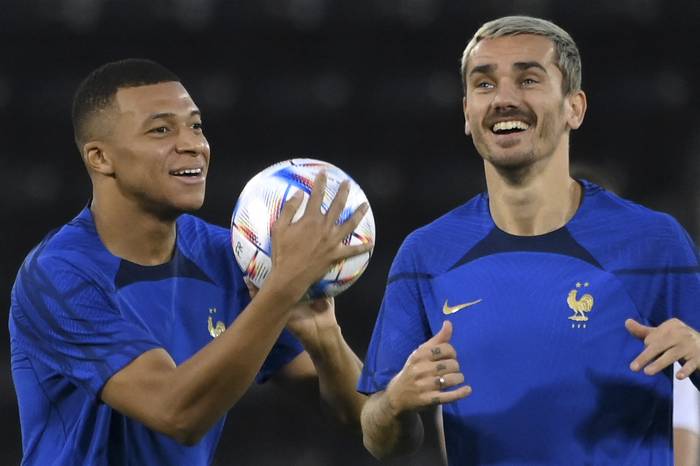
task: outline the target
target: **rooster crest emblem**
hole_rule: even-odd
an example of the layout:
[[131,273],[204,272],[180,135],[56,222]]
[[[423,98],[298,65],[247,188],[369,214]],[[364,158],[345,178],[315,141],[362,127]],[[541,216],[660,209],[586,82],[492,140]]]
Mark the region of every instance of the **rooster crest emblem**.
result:
[[567,318],[578,322],[584,322],[589,320],[588,316],[585,314],[590,312],[594,305],[594,300],[593,296],[587,293],[577,299],[578,288],[590,286],[588,282],[581,284],[580,282],[576,284],[576,289],[570,291],[567,297],[567,303],[569,308],[575,313]]
[[224,323],[218,320],[214,326],[212,315],[216,313],[216,308],[210,308],[209,310],[208,327],[209,333],[213,338],[217,338],[219,336],[225,331],[226,327]]

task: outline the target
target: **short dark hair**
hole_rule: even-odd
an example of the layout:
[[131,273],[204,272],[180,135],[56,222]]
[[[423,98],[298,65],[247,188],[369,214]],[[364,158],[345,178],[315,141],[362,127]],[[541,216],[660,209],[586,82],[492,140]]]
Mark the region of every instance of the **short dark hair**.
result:
[[87,124],[95,114],[113,104],[114,97],[119,89],[149,85],[165,82],[180,82],[179,76],[153,60],[130,58],[123,60],[107,63],[92,71],[80,84],[74,96],[72,106],[72,120],[75,140],[79,150],[82,154],[82,146],[91,136],[88,132],[89,128]]

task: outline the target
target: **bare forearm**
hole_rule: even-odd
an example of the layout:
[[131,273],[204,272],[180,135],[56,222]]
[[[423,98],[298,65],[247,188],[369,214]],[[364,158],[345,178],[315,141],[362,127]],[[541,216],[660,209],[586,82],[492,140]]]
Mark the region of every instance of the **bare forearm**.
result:
[[203,434],[240,399],[253,382],[264,361],[283,329],[286,321],[284,314],[275,310],[276,302],[265,302],[267,297],[261,290],[259,300],[243,312],[223,334],[178,367],[173,375],[174,383],[173,393],[176,399],[174,406],[179,407],[179,411],[191,421],[195,430]]
[[697,433],[687,429],[681,428],[674,428],[673,431],[674,455],[674,464],[677,466],[698,466],[700,463],[700,437]]
[[[138,359],[151,357],[151,361],[138,361],[114,376],[105,387],[102,396],[104,401],[125,414],[142,422],[151,428],[173,437],[180,442],[189,444],[196,441],[237,402],[249,387],[286,323],[284,296],[279,293],[261,290],[256,298],[226,331],[186,361],[177,367],[162,349],[160,355],[150,355],[146,353]],[[141,371],[139,376],[130,371]],[[134,385],[133,380],[141,381]]]
[[378,392],[369,397],[363,408],[361,417],[363,436],[363,442],[368,451],[375,457],[379,459],[385,459],[391,457],[410,453],[418,449],[422,443],[424,434],[422,422],[417,412],[413,411],[396,414],[390,404],[386,392]]
[[351,427],[359,432],[361,428],[360,419],[362,408],[367,397],[357,392],[356,387],[363,364],[343,339],[339,326],[320,330],[318,341],[314,346],[307,343],[306,347],[318,374],[321,399],[326,408],[330,410],[340,422]]

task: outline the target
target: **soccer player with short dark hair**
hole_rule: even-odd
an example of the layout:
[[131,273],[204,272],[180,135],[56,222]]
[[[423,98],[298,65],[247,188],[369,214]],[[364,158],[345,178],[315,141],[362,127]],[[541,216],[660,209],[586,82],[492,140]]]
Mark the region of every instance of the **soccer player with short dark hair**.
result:
[[346,246],[341,243],[363,216],[367,206],[360,207],[346,223],[336,225],[349,191],[344,184],[325,215],[320,212],[326,177],[319,174],[303,216],[295,223],[290,222],[302,199],[298,194],[287,202],[273,228],[272,272],[253,299],[233,258],[228,229],[211,225],[189,214],[202,206],[211,152],[203,132],[201,113],[175,74],[149,60],[130,59],[103,65],[84,80],[75,95],[73,111],[75,139],[92,182],[93,194],[90,204],[71,221],[48,235],[25,259],[13,287],[9,322],[13,378],[18,398],[23,444],[23,465],[210,465],[226,414],[255,380],[272,379],[310,399],[319,394],[341,421],[358,426],[363,397],[354,390],[361,364],[346,343],[335,320],[333,299],[299,303],[306,290],[338,259],[367,251],[372,245]]
[[466,47],[462,60],[466,129],[484,162],[487,191],[407,236],[394,261],[358,388],[371,395],[362,412],[364,443],[380,459],[419,447],[423,432],[418,409],[441,405],[447,456],[450,465],[596,465],[673,465],[671,423],[673,363],[680,361],[679,379],[697,376],[700,359],[699,264],[694,245],[676,219],[627,201],[588,181],[572,179],[569,172],[569,135],[583,123],[587,102],[581,87],[581,65],[578,49],[568,33],[547,20],[513,15],[483,24]]

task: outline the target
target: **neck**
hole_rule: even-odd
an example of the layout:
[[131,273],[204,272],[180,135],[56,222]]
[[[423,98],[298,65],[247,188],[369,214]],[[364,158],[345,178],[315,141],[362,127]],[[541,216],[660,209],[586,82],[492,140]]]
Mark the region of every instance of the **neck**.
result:
[[104,245],[113,255],[137,264],[149,266],[162,264],[170,260],[174,252],[176,237],[176,218],[164,219],[153,213],[146,212],[135,203],[125,202],[123,198],[115,202],[116,196],[108,196],[100,197],[93,191],[93,200],[90,207],[95,223],[98,234]]
[[573,217],[580,203],[583,188],[569,176],[568,152],[547,157],[519,170],[515,173],[497,168],[489,162],[485,161],[485,169],[490,211],[495,224],[502,230],[513,235],[526,236],[542,235],[562,227]]

